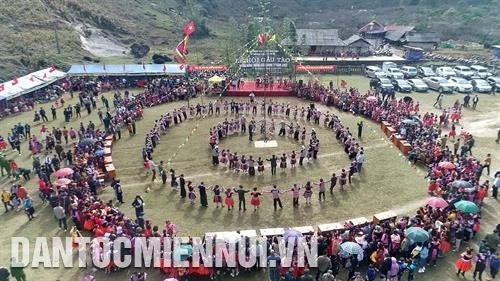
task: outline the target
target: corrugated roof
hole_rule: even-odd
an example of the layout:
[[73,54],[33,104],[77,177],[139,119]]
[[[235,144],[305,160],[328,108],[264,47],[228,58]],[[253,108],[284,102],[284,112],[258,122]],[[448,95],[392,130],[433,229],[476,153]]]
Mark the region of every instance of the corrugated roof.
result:
[[434,43],[439,43],[440,41],[439,36],[435,33],[407,33],[404,40],[406,42],[412,43],[410,42],[419,43],[427,43],[431,42]]
[[298,45],[313,46],[344,46],[346,45],[339,37],[337,29],[297,29],[297,39]]
[[370,45],[372,44],[363,38],[357,35],[352,35],[352,36],[345,40],[344,41],[345,45],[348,46],[355,42],[358,42],[356,41],[361,40],[365,42]]
[[396,29],[388,30],[385,35],[385,39],[396,42],[396,41],[400,41],[405,35],[407,33],[413,30],[415,28],[412,26],[390,26],[393,27],[397,27],[400,29]]
[[389,25],[391,26],[386,26],[385,25],[384,30],[389,31],[395,31],[404,29],[407,30],[413,30],[414,28],[414,26],[395,25]]

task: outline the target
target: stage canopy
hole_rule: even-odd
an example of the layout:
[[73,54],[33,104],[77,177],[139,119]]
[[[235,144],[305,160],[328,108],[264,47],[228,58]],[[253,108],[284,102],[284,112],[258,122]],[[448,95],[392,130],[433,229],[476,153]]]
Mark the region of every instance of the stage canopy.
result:
[[29,93],[45,87],[66,76],[66,73],[58,70],[54,67],[50,67],[42,70],[37,71],[32,73],[6,82],[0,85],[0,100],[4,99],[9,100]]
[[160,75],[171,74],[184,75],[186,72],[186,66],[182,64],[135,64],[115,65],[95,64],[90,65],[73,65],[68,72],[69,75],[78,76],[104,76],[109,75],[130,76],[153,75]]

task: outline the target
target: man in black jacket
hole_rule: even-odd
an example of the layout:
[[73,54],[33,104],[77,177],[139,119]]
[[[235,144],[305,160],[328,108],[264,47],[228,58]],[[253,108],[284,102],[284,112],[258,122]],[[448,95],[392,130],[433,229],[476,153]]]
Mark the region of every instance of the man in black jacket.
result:
[[274,175],[276,174],[276,170],[278,158],[274,155],[272,155],[271,159],[265,159],[270,162],[271,166],[271,174]]

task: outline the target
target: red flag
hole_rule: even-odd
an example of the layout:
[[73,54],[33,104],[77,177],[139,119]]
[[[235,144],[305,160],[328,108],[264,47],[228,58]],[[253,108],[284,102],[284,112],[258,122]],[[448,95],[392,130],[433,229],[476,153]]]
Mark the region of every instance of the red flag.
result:
[[17,77],[15,77],[12,82],[12,86],[13,85],[19,84],[17,83],[19,82]]
[[180,70],[183,70],[185,66],[183,65],[185,64],[181,64],[179,67]]
[[5,89],[5,88],[4,84],[0,84],[0,91],[4,91]]
[[184,28],[183,30],[186,36],[190,36],[191,34],[195,32],[195,25],[194,21],[190,21]]
[[166,65],[164,64],[163,68],[163,72],[166,72]]
[[52,72],[56,70],[56,67],[55,66],[51,66],[49,70],[49,72]]
[[43,79],[47,78],[47,73],[44,72]]
[[185,62],[187,59],[188,50],[187,49],[188,40],[188,36],[184,36],[186,37],[177,45],[176,50],[177,55],[181,60]]
[[28,79],[32,82],[35,82],[35,80],[33,75],[30,75],[32,76]]

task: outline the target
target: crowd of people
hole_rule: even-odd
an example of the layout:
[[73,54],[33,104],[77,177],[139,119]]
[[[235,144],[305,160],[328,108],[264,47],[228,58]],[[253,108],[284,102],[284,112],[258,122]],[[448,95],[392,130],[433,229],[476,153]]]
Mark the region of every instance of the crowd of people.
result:
[[[366,279],[372,281],[378,275],[388,280],[399,280],[406,273],[408,280],[414,280],[415,272],[425,272],[427,265],[437,265],[440,256],[451,250],[460,252],[462,244],[474,238],[481,225],[481,213],[463,211],[455,207],[455,203],[464,200],[473,202],[480,208],[491,187],[495,199],[500,182],[500,174],[496,173],[494,182],[482,181],[483,169],[490,170],[491,155],[482,162],[472,157],[473,137],[463,130],[458,137],[454,131],[461,108],[456,105],[439,116],[429,113],[419,116],[419,104],[411,101],[375,97],[369,93],[363,94],[356,89],[330,90],[320,85],[311,84],[297,92],[300,97],[309,98],[363,116],[377,122],[386,121],[394,125],[398,133],[409,141],[418,155],[410,154],[410,161],[422,160],[429,165],[429,193],[443,198],[448,204],[444,207],[423,206],[412,217],[390,218],[382,221],[353,226],[346,222],[343,229],[307,237],[318,241],[320,246],[316,279],[332,281],[342,267],[349,271],[349,279],[359,277],[358,269],[360,264],[368,264]],[[109,104],[102,100],[106,113],[99,116],[106,130],[98,129],[91,121],[86,127],[81,123],[79,129],[53,128],[51,132],[43,125],[38,136],[32,134],[28,124],[17,124],[6,141],[0,140],[1,148],[5,149],[8,143],[21,154],[20,143],[26,141],[34,158],[33,167],[38,176],[41,202],[51,204],[60,229],[69,230],[65,217],[70,216],[74,224],[69,233],[76,238],[84,230],[92,233],[93,237],[105,237],[109,242],[119,237],[151,237],[176,236],[177,228],[173,222],[166,221],[164,229],[145,219],[143,198],[138,194],[131,204],[135,209],[135,219],[123,214],[112,201],[104,202],[97,196],[102,184],[99,176],[104,164],[101,153],[104,140],[110,135],[117,139],[121,138],[120,128],[126,125],[131,135],[135,134],[135,121],[141,118],[143,107],[186,98],[196,92],[195,87],[176,79],[167,79],[148,84],[146,91],[136,96],[122,96],[117,89],[114,98],[116,113],[113,117],[109,112]],[[209,186],[201,182],[196,187],[182,175],[176,176],[174,169],[167,171],[162,160],[158,165],[152,162],[154,149],[171,126],[198,116],[219,115],[221,107],[231,118],[209,130],[213,164],[226,163],[233,169],[250,174],[250,157],[242,158],[227,150],[215,151],[223,137],[252,131],[250,127],[257,127],[258,122],[246,121],[243,113],[257,115],[257,108],[261,108],[261,114],[293,120],[289,126],[282,120],[277,131],[272,121],[264,126],[264,133],[279,131],[278,136],[283,137],[287,135],[295,141],[305,142],[308,134],[314,160],[314,141],[319,144],[315,132],[302,132],[296,120],[300,117],[319,124],[322,116],[324,126],[334,131],[336,137],[343,145],[352,163],[348,173],[343,169],[339,181],[341,188],[353,174],[360,171],[364,160],[364,152],[350,132],[335,114],[322,112],[314,106],[303,108],[270,102],[260,104],[253,98],[248,102],[217,102],[206,105],[184,106],[160,117],[147,135],[143,152],[144,165],[153,172],[153,182],[159,174],[164,184],[169,172],[172,186],[180,189],[181,196],[194,200],[199,194],[201,206],[208,206],[207,191],[213,192],[216,207],[226,205],[229,212],[234,206],[233,196],[238,195],[239,210],[246,210],[245,194],[249,192],[251,205],[257,210],[260,204],[260,197],[267,192],[273,196],[274,208],[282,207],[280,195],[288,191],[293,193],[293,206],[297,207],[301,188],[309,205],[314,184],[319,186],[319,199],[324,198],[325,187],[329,182],[331,192],[338,179],[334,173],[329,181],[308,182],[302,187],[295,186],[283,192],[276,186],[266,190]],[[493,278],[498,270],[499,262],[496,250],[499,239],[498,229],[484,238],[476,255],[468,247],[456,262],[457,274],[463,275],[472,269],[472,260],[476,261],[474,276],[479,278],[488,265]],[[34,218],[33,200],[25,187],[16,183],[9,191],[3,189],[2,198],[6,212],[13,208],[25,210],[29,220]],[[162,271],[170,276],[182,279],[194,272],[216,278],[226,272],[234,277],[244,268],[206,268],[201,269],[163,267]],[[270,280],[313,280],[307,267],[269,268]],[[89,114],[97,108],[97,97],[91,89],[80,95],[80,106],[85,106]],[[425,229],[428,237],[419,243],[414,241],[405,234],[411,226]],[[269,237],[267,245],[259,245],[271,249],[271,259],[280,260],[278,237]],[[281,169],[294,164],[292,154],[281,159],[270,157],[271,169],[281,163]],[[111,184],[117,202],[124,203],[122,183],[116,177]],[[342,243],[355,242],[363,250],[354,254],[342,250]],[[92,243],[92,255],[112,255],[112,252],[103,253],[103,244]],[[66,107],[69,118],[78,118],[77,110],[73,107]],[[445,134],[443,128],[448,118],[453,119],[450,133]],[[118,269],[112,262],[105,272],[110,273]],[[61,147],[63,143],[73,142],[72,148],[65,150]],[[70,168],[65,175],[56,173],[64,166]],[[450,138],[454,141],[454,152],[446,145]],[[464,138],[464,146],[455,149],[455,143]],[[40,112],[40,122],[48,122],[48,118]],[[362,122],[358,127],[358,138],[362,138]],[[248,254],[260,250],[247,246]],[[15,163],[10,166],[14,172],[19,169]],[[248,237],[242,237],[239,243],[246,243]],[[57,118],[57,112],[52,114],[52,120]],[[263,159],[256,161],[258,169]],[[57,179],[50,179],[54,171]],[[303,158],[301,151],[296,157]]]

